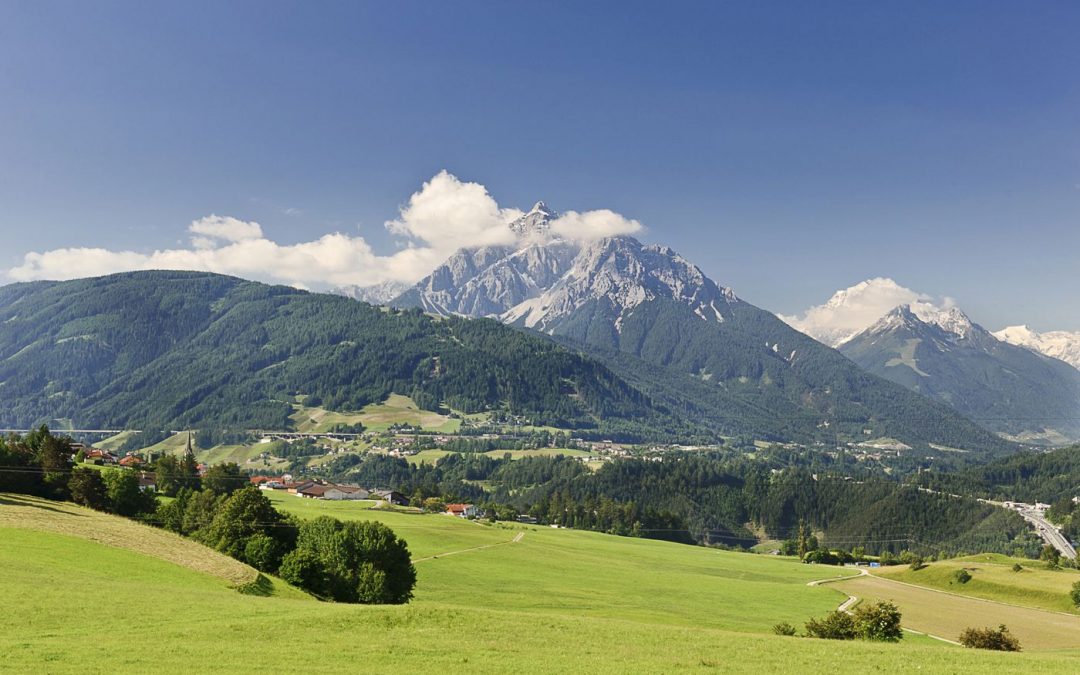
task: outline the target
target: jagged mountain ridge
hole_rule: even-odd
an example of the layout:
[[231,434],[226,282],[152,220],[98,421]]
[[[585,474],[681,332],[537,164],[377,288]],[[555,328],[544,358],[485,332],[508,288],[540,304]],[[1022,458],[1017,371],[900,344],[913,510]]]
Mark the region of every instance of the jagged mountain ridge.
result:
[[1080,370],[1080,332],[1052,331],[1041,333],[1032,330],[1025,325],[1007,327],[992,334],[996,337],[1005,342],[1030,349],[1049,357],[1059,359]]
[[828,436],[835,438],[838,428],[858,441],[886,435],[920,444],[979,446],[996,452],[1010,447],[944,407],[863,371],[835,351],[789,327],[773,315],[739,299],[732,290],[716,284],[697,267],[668,247],[644,244],[630,236],[608,237],[594,241],[574,242],[550,237],[522,239],[519,246],[461,250],[392,304],[446,315],[487,316],[574,342],[595,355],[627,354],[631,359],[610,357],[604,362],[625,377],[658,367],[664,371],[665,391],[678,391],[678,381],[708,384],[702,395],[712,402],[697,409],[726,432],[753,433],[778,440]]
[[958,308],[938,309],[926,304],[898,306],[868,328],[839,346],[840,352],[867,370],[923,394],[945,402],[989,429],[1027,441],[1062,442],[1080,437],[1080,372],[1065,363],[1002,341],[970,319]]

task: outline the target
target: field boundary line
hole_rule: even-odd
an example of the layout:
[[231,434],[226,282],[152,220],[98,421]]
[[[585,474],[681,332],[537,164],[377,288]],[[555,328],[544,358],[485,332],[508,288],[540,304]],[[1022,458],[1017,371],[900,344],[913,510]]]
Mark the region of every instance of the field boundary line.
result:
[[893,579],[888,577],[875,574],[870,574],[873,578],[882,580],[890,583],[902,585],[918,589],[975,601],[996,604],[1003,606],[1066,616],[1080,620],[1080,615],[1067,612],[1011,603],[952,592]]
[[436,559],[442,557],[464,553],[482,550],[504,545],[508,544],[519,543],[524,538],[525,532],[520,532],[510,540],[453,551],[433,555],[421,558],[412,559],[410,562],[415,563]]

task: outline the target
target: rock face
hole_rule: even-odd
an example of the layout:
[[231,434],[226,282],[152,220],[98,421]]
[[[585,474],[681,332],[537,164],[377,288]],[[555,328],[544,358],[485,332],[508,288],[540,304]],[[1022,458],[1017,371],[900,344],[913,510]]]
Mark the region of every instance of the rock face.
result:
[[[628,235],[576,242],[556,236],[551,225],[556,213],[541,202],[510,226],[518,238],[517,245],[461,249],[425,278],[392,302],[397,307],[418,307],[430,313],[493,318],[573,343],[674,406],[686,406],[686,388],[694,388],[694,415],[701,415],[725,433],[755,433],[758,437],[809,438],[825,433],[835,442],[837,425],[857,439],[891,437],[914,443],[971,446],[990,452],[1007,451],[1011,446],[956,415],[953,411],[864,371],[837,352],[790,327],[774,315],[740,300],[731,289],[718,285],[691,262],[666,246],[646,245]],[[913,423],[903,418],[913,414],[921,419]]]
[[840,346],[840,351],[868,371],[882,376],[918,392],[945,402],[992,430],[1026,441],[1062,442],[1080,437],[1080,371],[1062,362],[1000,340],[970,319],[958,308],[941,309],[921,304],[900,306]]
[[992,334],[998,339],[1066,362],[1080,370],[1080,332],[1052,331],[1043,333],[1039,333],[1030,329],[1026,325],[1008,327]]
[[402,282],[388,281],[379,284],[368,286],[347,286],[334,289],[334,293],[376,305],[384,305],[389,303],[409,288],[409,284]]

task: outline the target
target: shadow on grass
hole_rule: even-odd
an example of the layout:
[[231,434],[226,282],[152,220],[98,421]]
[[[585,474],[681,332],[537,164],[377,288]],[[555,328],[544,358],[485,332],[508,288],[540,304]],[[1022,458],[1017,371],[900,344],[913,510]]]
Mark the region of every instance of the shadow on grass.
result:
[[236,586],[236,590],[242,594],[263,597],[268,597],[274,595],[274,586],[272,581],[267,577],[259,573],[254,581]]
[[29,507],[40,509],[73,517],[87,517],[83,514],[75,513],[45,505],[39,501],[43,498],[32,498],[24,496],[11,494],[0,495],[0,506],[6,506]]

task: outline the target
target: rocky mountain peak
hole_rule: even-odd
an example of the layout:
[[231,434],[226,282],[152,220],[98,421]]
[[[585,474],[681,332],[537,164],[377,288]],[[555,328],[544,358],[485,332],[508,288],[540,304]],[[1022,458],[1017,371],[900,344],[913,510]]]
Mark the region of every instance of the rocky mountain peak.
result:
[[550,236],[551,222],[558,217],[558,213],[549,207],[542,201],[537,201],[530,211],[510,223],[509,227],[519,238],[544,240]]

